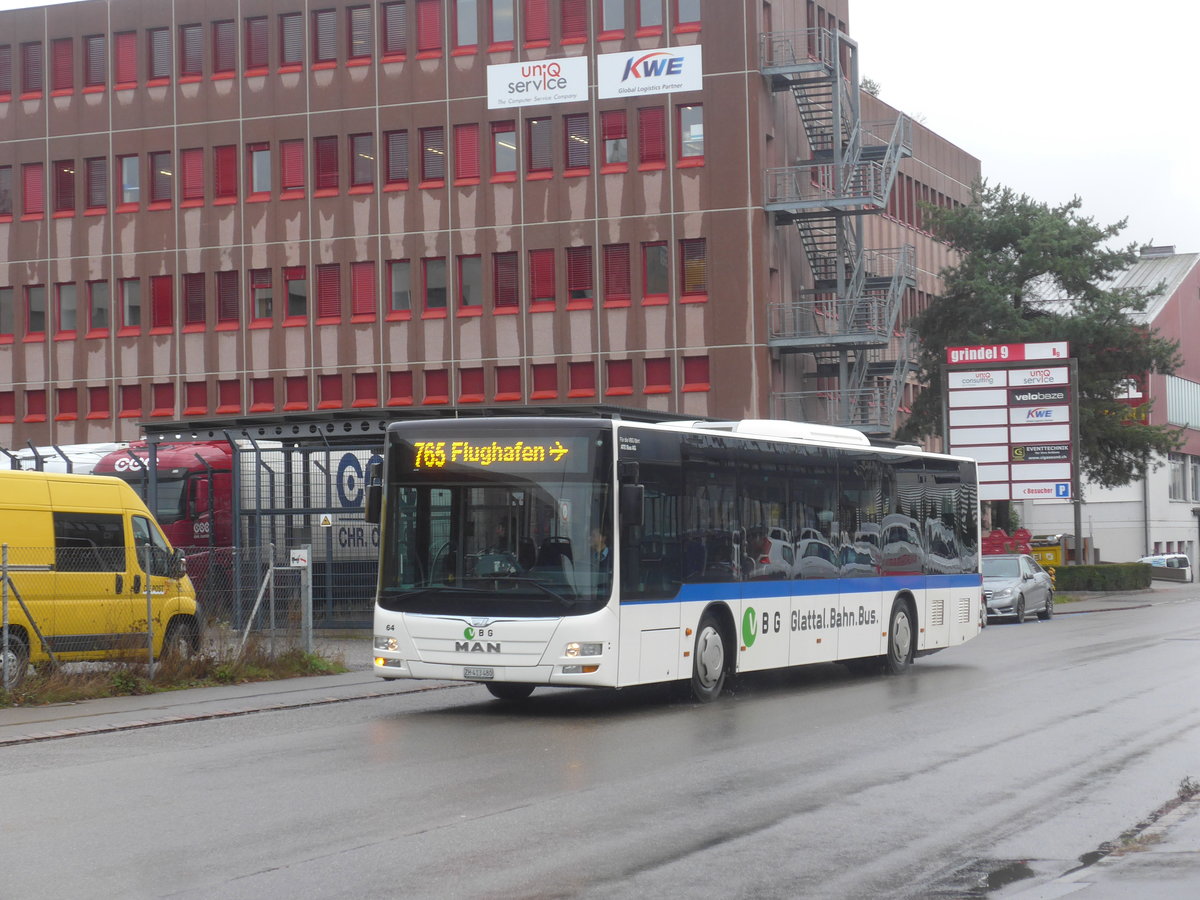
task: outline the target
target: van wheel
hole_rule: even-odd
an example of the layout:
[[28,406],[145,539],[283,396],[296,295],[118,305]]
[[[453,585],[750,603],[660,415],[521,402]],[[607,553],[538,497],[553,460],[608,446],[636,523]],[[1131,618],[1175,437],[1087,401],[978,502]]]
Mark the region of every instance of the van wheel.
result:
[[885,669],[888,673],[895,675],[903,674],[910,666],[914,653],[914,625],[910,608],[905,600],[898,598],[894,601],[890,616],[887,641],[887,652],[884,657]]
[[[10,630],[8,652],[0,662],[0,678],[2,677],[3,670],[2,666],[6,665],[8,669],[9,688],[18,688],[26,677],[29,666],[29,649],[24,637]],[[3,689],[3,683],[0,679],[0,688]],[[0,654],[3,654],[3,649],[0,645]]]
[[199,630],[195,619],[190,616],[176,616],[169,622],[162,646],[161,656],[165,658],[189,659],[198,653],[200,641]]

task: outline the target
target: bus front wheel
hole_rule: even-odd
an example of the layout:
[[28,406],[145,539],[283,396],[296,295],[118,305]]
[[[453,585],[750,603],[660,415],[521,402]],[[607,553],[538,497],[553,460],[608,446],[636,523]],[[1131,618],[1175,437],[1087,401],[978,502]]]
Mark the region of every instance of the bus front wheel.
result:
[[495,698],[507,701],[518,701],[526,699],[533,693],[535,686],[531,684],[494,682],[484,683],[487,689]]
[[897,598],[893,604],[889,620],[887,640],[887,652],[885,656],[885,668],[890,674],[897,675],[905,673],[913,660],[915,648],[914,644],[915,628],[910,606],[903,598]]
[[701,619],[697,629],[693,657],[693,671],[691,679],[691,694],[698,702],[710,702],[719,696],[725,683],[728,672],[725,634],[716,616],[706,613]]

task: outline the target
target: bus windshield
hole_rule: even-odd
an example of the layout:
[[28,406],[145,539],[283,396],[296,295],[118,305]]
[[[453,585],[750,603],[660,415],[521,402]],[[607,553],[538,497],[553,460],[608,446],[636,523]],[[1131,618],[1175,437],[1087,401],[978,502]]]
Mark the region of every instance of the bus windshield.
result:
[[609,434],[598,428],[586,436],[577,430],[546,439],[488,431],[486,438],[443,423],[426,440],[414,439],[408,431],[390,447],[385,507],[387,543],[381,548],[379,603],[383,609],[401,612],[479,616],[552,616],[584,614],[604,607],[611,593],[611,458]]

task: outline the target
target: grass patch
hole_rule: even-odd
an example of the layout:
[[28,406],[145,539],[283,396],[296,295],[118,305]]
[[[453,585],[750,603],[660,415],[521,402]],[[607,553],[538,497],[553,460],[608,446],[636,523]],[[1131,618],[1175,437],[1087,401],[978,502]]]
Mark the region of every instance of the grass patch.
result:
[[336,674],[348,671],[341,656],[329,657],[295,648],[271,654],[263,644],[251,641],[239,655],[229,656],[201,653],[189,658],[170,657],[157,661],[152,679],[145,663],[127,661],[72,664],[62,669],[40,667],[26,677],[20,685],[8,693],[0,689],[0,707],[22,707],[74,702],[110,697],[143,695],[189,688],[276,680],[307,676]]

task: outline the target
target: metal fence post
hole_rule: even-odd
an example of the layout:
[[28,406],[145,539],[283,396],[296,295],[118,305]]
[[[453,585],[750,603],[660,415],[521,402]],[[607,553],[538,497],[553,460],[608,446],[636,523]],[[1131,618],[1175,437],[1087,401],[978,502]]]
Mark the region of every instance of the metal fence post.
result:
[[0,664],[3,689],[7,693],[10,688],[9,635],[8,578],[8,558],[9,546],[6,542],[0,549],[0,606],[0,632],[2,632],[2,645],[0,645]]
[[312,546],[306,544],[303,548],[306,564],[300,569],[301,589],[300,594],[302,643],[305,653],[311,655],[313,651],[313,598],[311,568],[311,558]]
[[277,570],[275,556],[276,548],[273,541],[268,543],[268,574],[269,634],[268,645],[270,655],[274,658],[275,654],[274,641],[276,625],[275,608],[275,583]]

